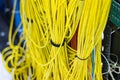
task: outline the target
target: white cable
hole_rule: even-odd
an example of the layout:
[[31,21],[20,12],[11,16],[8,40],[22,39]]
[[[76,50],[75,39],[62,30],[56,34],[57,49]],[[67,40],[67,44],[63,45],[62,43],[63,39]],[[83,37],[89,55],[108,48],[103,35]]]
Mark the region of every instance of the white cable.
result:
[[108,71],[101,74],[103,74],[104,75],[109,73],[112,79],[112,80],[116,80],[115,79],[112,73],[109,61],[107,59],[103,54],[102,52],[102,55],[106,61],[108,65]]

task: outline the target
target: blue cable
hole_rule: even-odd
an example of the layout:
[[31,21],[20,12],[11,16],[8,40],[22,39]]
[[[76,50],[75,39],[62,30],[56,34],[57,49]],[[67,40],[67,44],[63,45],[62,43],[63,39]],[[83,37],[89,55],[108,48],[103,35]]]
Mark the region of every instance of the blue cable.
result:
[[95,80],[94,72],[95,68],[95,49],[93,49],[92,54],[92,80]]
[[[15,14],[15,27],[17,28],[21,21],[20,12],[20,0],[17,0],[16,10],[14,10],[18,12],[16,13]],[[20,29],[18,32],[18,35],[24,30],[21,28]],[[14,0],[12,0],[12,5],[14,5]]]

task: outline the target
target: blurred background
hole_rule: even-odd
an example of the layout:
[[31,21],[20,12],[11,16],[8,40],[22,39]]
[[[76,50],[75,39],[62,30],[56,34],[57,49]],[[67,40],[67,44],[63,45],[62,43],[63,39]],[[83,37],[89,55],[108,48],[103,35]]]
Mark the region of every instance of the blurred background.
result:
[[[9,45],[8,38],[9,27],[10,23],[10,19],[12,11],[12,7],[14,2],[14,0],[0,0],[0,52],[5,48],[6,47]],[[0,53],[0,76],[0,80],[12,80],[12,75],[11,77],[10,73],[8,73],[4,67],[3,62],[5,61],[2,61],[2,54]],[[14,29],[12,30],[14,31],[15,28],[16,30],[16,26],[19,24],[20,20],[19,5],[19,0],[16,1],[18,1],[17,4],[15,13],[15,17],[14,21],[15,21],[14,25]]]

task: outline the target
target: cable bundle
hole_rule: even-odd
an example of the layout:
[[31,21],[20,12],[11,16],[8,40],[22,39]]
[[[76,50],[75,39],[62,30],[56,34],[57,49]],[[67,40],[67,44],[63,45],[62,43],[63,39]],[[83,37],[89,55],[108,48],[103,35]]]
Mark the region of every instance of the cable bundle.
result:
[[[110,0],[108,1],[104,1],[100,0],[102,1],[95,0],[97,1],[89,0],[85,0],[85,2],[82,15],[81,17],[78,33],[78,40],[77,55],[80,59],[84,59],[86,60],[82,60],[76,59],[73,64],[74,68],[73,66],[73,72],[71,77],[70,78],[70,79],[74,79],[75,78],[83,80],[86,79],[86,80],[88,79],[88,75],[90,75],[93,80],[95,79],[100,80],[102,79],[102,72],[101,67],[102,69],[101,60],[101,55],[100,57],[101,49],[101,35],[104,29],[107,19],[111,1]],[[91,71],[89,74],[88,71],[88,66],[89,66],[92,65],[91,67]],[[92,58],[91,60],[91,56],[93,56]],[[92,74],[90,73],[92,72]]]
[[[7,62],[5,62],[7,70],[12,73],[15,80],[28,80],[29,78],[32,80],[94,80],[94,79],[98,80],[102,80],[102,72],[101,67],[102,69],[101,60],[101,35],[105,27],[108,16],[109,11],[111,2],[111,0],[103,1],[105,0],[99,0],[101,1],[95,0],[49,0],[20,0],[20,8],[21,20],[22,20],[18,28],[14,33],[12,37],[12,29],[14,16],[14,12],[11,19],[11,21],[9,39],[10,45],[9,47],[3,50],[2,55],[3,53],[3,58]],[[77,50],[72,49],[69,45],[69,43],[71,40],[77,29],[78,28]],[[15,37],[18,31],[19,27],[23,26],[23,31],[21,35],[20,39],[17,45],[14,44]],[[15,1],[15,2],[13,10],[15,10],[16,2],[16,0]],[[9,65],[6,64],[11,64]]]

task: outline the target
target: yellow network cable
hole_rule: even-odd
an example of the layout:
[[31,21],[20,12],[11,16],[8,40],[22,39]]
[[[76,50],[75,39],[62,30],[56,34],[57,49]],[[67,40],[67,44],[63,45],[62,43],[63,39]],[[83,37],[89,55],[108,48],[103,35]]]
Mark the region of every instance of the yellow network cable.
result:
[[[98,43],[101,39],[101,35],[105,26],[109,12],[111,1],[112,0],[107,1],[103,0],[100,1],[96,0],[95,1],[91,0],[85,0],[85,2],[82,15],[80,22],[78,33],[78,40],[77,55],[79,58],[74,61],[73,66],[74,66],[72,71],[73,71],[71,75],[72,76],[68,78],[71,80],[73,79],[80,80],[78,79],[84,80],[88,80],[88,78],[87,73],[88,75],[87,64],[89,63],[87,63],[91,57],[90,57],[92,52],[95,48],[95,50],[100,50],[101,48],[100,46],[99,49],[96,48]],[[96,77],[93,79],[98,79],[98,80],[101,79],[99,80],[103,79],[100,77],[102,77],[102,73],[98,72],[100,73],[99,79],[98,77],[94,72],[94,74]],[[96,54],[97,56],[96,57],[100,57],[100,55],[98,56],[98,53],[101,53],[97,51]],[[102,59],[98,58],[99,61],[102,61],[100,60]],[[81,59],[87,59],[85,60],[79,60]],[[99,67],[99,68],[101,72],[101,67]],[[98,67],[96,63],[95,65],[97,67]]]
[[[102,80],[101,49],[101,45],[102,41],[101,36],[103,31],[105,27],[108,16],[111,3],[111,0],[20,0],[20,8],[21,22],[18,28],[14,33],[12,37],[12,30],[14,15],[14,13],[12,13],[11,23],[10,27],[9,38],[10,46],[6,48],[2,51],[3,56],[3,60],[5,60],[5,66],[7,70],[13,74],[13,79],[16,80],[28,80],[29,78],[32,80]],[[72,49],[69,45],[69,43],[73,37],[75,33],[77,28],[78,28],[77,45],[77,50]],[[17,45],[14,44],[14,42],[16,35],[18,31],[21,26],[22,26],[23,30],[19,41]],[[16,3],[17,0],[15,0],[13,11],[15,11]]]

